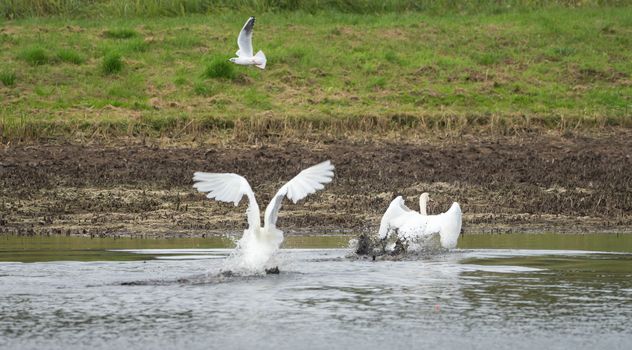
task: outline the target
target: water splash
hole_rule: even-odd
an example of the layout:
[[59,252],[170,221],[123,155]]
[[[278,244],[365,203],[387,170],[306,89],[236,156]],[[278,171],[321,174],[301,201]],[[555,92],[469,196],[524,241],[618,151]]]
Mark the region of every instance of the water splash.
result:
[[278,251],[283,238],[282,234],[278,239],[278,234],[271,237],[256,234],[250,230],[245,230],[243,235],[236,243],[236,247],[232,253],[226,258],[220,272],[244,276],[251,275],[263,275],[267,273],[278,273],[278,262],[275,258],[275,253]]
[[449,250],[441,246],[439,234],[411,238],[405,241],[400,239],[395,235],[383,240],[369,233],[363,233],[355,239],[349,241],[349,247],[352,252],[349,256],[351,258],[370,257],[374,260],[414,260],[447,253]]

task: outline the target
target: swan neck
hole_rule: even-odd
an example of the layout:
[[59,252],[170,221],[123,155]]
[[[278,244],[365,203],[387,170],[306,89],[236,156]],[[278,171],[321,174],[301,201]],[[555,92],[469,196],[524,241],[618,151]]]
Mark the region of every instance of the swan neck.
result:
[[429,194],[425,193],[420,196],[419,203],[420,207],[420,211],[419,211],[421,215],[427,215],[427,207],[428,195]]

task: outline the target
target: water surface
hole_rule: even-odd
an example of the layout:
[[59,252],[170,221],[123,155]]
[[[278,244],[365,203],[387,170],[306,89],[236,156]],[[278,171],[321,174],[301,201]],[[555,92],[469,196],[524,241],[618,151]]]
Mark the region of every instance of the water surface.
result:
[[632,332],[628,324],[632,318],[632,236],[601,235],[566,237],[555,235],[536,235],[528,239],[515,235],[471,236],[463,236],[458,250],[417,260],[377,262],[347,258],[346,237],[303,237],[286,245],[297,249],[283,249],[277,254],[280,275],[240,277],[223,277],[218,275],[232,243],[230,239],[177,240],[94,240],[64,237],[31,239],[0,237],[0,340],[0,348],[49,349],[177,348],[338,349],[444,348],[453,349],[557,349],[632,348]]

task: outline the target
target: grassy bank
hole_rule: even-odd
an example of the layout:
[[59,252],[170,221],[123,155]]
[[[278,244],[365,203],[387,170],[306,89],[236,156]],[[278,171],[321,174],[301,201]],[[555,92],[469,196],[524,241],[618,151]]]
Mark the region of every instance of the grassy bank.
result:
[[[530,128],[566,129],[632,125],[632,12],[629,8],[593,7],[547,7],[539,10],[536,5],[529,11],[494,11],[465,15],[458,11],[439,16],[427,12],[371,13],[267,11],[258,16],[253,45],[268,55],[268,68],[264,71],[227,64],[227,60],[236,49],[236,36],[248,14],[237,11],[176,17],[122,18],[30,18],[2,21],[0,27],[0,127],[3,140],[32,139],[61,136],[85,138],[116,135],[189,137],[206,134],[210,130],[240,134],[278,134],[318,130],[341,135],[352,131],[385,132],[396,130],[438,130],[455,131],[487,129],[508,132]],[[93,7],[117,3],[94,1]],[[8,1],[2,1],[5,18]]]
[[498,0],[494,1],[480,0],[461,1],[449,0],[280,0],[0,0],[0,16],[11,19],[17,18],[53,16],[78,17],[118,17],[179,16],[193,14],[221,13],[227,10],[260,13],[267,12],[300,11],[311,13],[331,11],[362,14],[419,11],[429,14],[461,13],[462,14],[499,13],[549,8],[578,8],[608,6],[622,6],[629,3],[625,0]]

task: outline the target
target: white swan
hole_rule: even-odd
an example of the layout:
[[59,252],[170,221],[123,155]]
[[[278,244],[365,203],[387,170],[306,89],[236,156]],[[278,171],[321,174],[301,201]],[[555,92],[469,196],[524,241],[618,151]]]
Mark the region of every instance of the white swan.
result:
[[[382,239],[386,238],[389,230],[389,221],[405,213],[414,211],[405,205],[402,197],[398,196],[395,200],[392,201],[387,210],[384,214],[381,220],[380,225],[378,236]],[[427,215],[427,204],[429,200],[429,195],[426,191],[420,195],[419,202],[420,209],[419,214],[422,215]],[[396,200],[399,198],[401,200]]]
[[[455,201],[447,212],[436,215],[424,215],[418,212],[413,211],[406,206],[402,197],[398,195],[390,204],[382,218],[378,234],[380,239],[388,238],[389,234],[395,229],[399,238],[409,243],[424,239],[436,234],[440,235],[440,243],[443,248],[451,249],[456,247],[462,224],[462,213],[458,203]],[[425,211],[424,202],[420,197],[420,211]]]
[[258,51],[256,55],[253,55],[252,38],[253,30],[255,22],[255,17],[249,17],[239,34],[237,42],[239,49],[236,53],[237,57],[228,59],[235,64],[244,65],[253,65],[261,69],[265,69],[267,60],[264,53],[262,51]]
[[193,185],[198,191],[206,193],[208,198],[226,202],[232,202],[236,207],[244,195],[248,197],[249,204],[247,210],[248,227],[237,245],[237,254],[240,266],[236,266],[252,272],[261,272],[272,256],[278,249],[283,240],[283,231],[277,229],[276,224],[280,207],[285,196],[295,203],[318,190],[323,189],[325,184],[331,182],[334,174],[334,167],[329,160],[313,166],[302,171],[279,189],[266,208],[263,227],[261,227],[260,212],[254,193],[246,179],[239,175],[231,173],[215,173],[195,172],[193,179],[196,183]]

